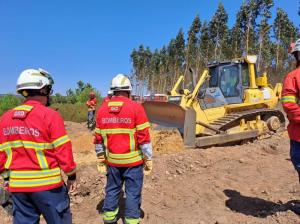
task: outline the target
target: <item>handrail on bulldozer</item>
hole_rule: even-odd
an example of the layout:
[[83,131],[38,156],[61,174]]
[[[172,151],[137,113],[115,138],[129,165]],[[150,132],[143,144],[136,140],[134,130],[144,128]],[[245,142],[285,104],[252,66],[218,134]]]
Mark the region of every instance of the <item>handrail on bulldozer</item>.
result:
[[172,87],[171,94],[172,96],[179,95],[177,91],[178,88],[182,82],[183,80],[184,82],[184,76],[182,75],[181,74],[177,81],[173,88]]
[[208,71],[209,70],[205,69],[202,74],[199,80],[187,102],[186,107],[191,107],[192,103],[193,103],[195,98],[196,98],[199,91],[201,87],[206,80],[209,76]]

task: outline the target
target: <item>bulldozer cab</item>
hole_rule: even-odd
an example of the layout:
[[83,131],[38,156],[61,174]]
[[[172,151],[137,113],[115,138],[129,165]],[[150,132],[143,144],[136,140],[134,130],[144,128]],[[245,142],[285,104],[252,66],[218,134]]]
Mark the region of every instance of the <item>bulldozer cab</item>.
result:
[[250,88],[250,78],[249,65],[246,61],[236,60],[238,61],[221,62],[223,63],[216,62],[209,64],[208,68],[210,77],[202,87],[199,92],[198,99],[200,102],[201,108],[204,109],[219,107],[229,104],[238,104],[243,102],[244,90]]

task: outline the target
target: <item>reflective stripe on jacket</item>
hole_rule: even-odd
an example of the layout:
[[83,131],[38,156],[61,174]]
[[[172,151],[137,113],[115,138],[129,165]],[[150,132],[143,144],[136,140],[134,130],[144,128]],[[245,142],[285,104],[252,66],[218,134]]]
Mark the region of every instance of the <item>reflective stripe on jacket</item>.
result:
[[10,179],[9,186],[9,191],[14,192],[33,192],[47,190],[61,186],[63,182],[61,174],[61,170],[68,175],[73,175],[76,171],[76,165],[73,158],[71,143],[66,133],[63,120],[57,112],[44,106],[40,103],[36,101],[27,101],[22,105],[17,107],[5,113],[0,119],[0,173],[7,171]]
[[143,163],[143,156],[139,146],[143,144],[150,143],[150,137],[149,130],[150,124],[143,108],[141,105],[123,96],[113,96],[109,102],[102,104],[97,113],[95,136],[94,144],[104,144],[107,151],[106,153],[107,157],[107,163],[112,166],[121,166],[126,167],[135,166]]
[[300,91],[300,67],[298,67],[298,68],[289,73],[285,78],[283,88],[281,101],[284,109],[287,114],[288,120],[289,120],[288,131],[290,139],[300,142],[300,107],[299,103]]

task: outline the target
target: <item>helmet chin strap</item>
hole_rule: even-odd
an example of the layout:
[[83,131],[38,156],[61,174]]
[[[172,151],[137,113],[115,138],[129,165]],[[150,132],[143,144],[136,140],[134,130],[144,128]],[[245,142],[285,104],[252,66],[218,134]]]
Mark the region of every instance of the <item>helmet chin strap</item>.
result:
[[47,97],[47,102],[45,106],[48,107],[51,105],[51,99],[49,94]]
[[51,86],[47,86],[45,87],[42,89],[41,89],[40,93],[42,96],[46,96],[47,97],[47,101],[45,106],[49,107],[51,104],[51,98],[50,96],[52,91],[52,87]]

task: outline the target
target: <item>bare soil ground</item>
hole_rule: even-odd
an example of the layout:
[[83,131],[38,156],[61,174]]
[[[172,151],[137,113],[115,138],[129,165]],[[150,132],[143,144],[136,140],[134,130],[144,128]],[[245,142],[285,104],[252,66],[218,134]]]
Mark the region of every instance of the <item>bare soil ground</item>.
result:
[[[295,224],[300,223],[300,217],[293,211],[296,203],[300,203],[300,192],[298,178],[289,159],[289,140],[286,132],[274,135],[270,138],[242,145],[222,147],[214,147],[206,149],[184,149],[180,136],[176,131],[162,131],[152,131],[152,139],[154,146],[154,169],[152,175],[145,178],[143,193],[142,214],[142,223],[147,224],[234,224],[238,223],[245,224]],[[105,184],[105,176],[101,176],[96,172],[95,158],[92,140],[92,133],[86,130],[85,124],[66,122],[66,126],[73,143],[75,158],[80,167],[79,174],[79,188],[71,197],[71,206],[74,224],[87,224],[102,223],[99,213],[104,197],[103,189]],[[0,224],[12,223],[0,207]],[[121,217],[117,223],[122,223],[122,212],[124,208],[124,198],[121,197]]]

